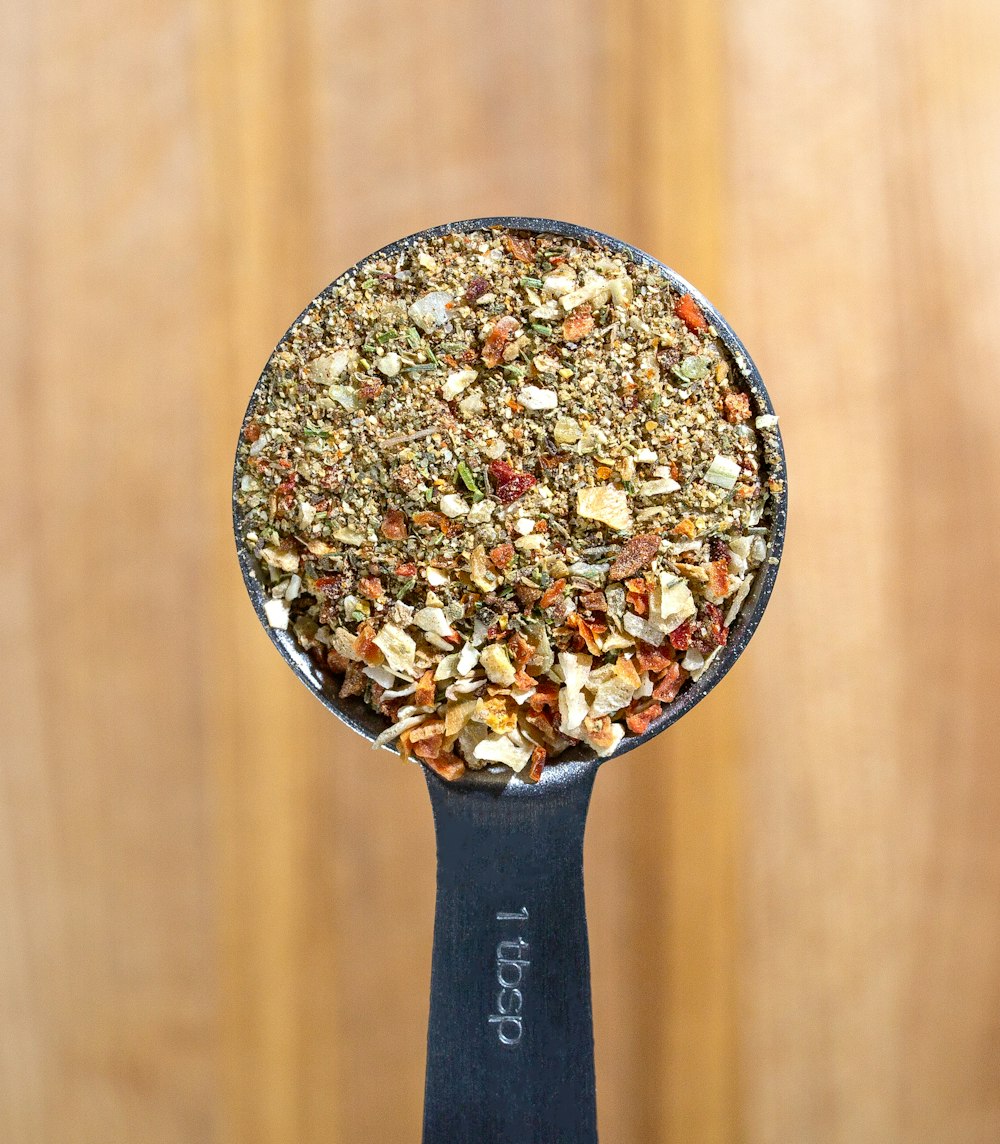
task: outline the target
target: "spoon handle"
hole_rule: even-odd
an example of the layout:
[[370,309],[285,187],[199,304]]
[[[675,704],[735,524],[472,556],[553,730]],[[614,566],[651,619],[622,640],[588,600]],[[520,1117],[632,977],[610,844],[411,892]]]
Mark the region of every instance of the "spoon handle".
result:
[[466,1144],[469,1140],[589,1144],[597,1141],[592,1021],[582,859],[585,822],[595,774],[593,766],[564,765],[564,774],[541,790],[512,784],[505,790],[451,786],[429,771],[427,777],[436,830],[438,865],[424,1115],[424,1144]]

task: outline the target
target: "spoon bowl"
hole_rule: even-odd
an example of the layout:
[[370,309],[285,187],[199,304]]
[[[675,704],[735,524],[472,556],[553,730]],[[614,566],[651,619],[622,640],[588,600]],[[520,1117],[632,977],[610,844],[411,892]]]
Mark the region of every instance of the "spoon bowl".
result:
[[[470,772],[451,784],[426,769],[437,839],[438,869],[424,1119],[424,1144],[510,1139],[586,1144],[597,1139],[589,965],[582,868],[584,827],[597,767],[650,741],[703,699],[735,664],[756,629],[773,589],[784,540],[788,499],[780,435],[776,445],[784,485],[769,509],[766,558],[729,632],[728,641],[698,680],[690,680],[643,734],[627,734],[612,754],[602,758],[581,744],[546,765],[538,783],[527,783],[498,766]],[[586,227],[540,218],[490,217],[443,225],[400,239],[376,253],[389,257],[420,240],[445,234],[498,227],[530,234],[557,234],[585,243],[595,241],[619,254],[656,269],[675,291],[692,295],[741,372],[760,413],[774,413],[761,376],[739,338],[711,302],[673,270],[630,244]],[[237,465],[232,490],[237,553],[247,590],[261,624],[296,675],[332,713],[363,738],[373,742],[390,722],[356,697],[342,699],[288,632],[268,625],[265,590],[256,559],[243,541]],[[261,388],[258,381],[243,422],[253,418]],[[358,267],[353,267],[328,287],[323,296]],[[299,319],[276,346],[277,354]]]

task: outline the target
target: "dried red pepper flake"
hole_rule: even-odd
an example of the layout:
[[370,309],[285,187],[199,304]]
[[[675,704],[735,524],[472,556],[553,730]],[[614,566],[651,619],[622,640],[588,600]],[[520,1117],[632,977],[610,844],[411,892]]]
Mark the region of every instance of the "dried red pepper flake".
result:
[[490,551],[489,557],[494,566],[501,570],[507,568],[513,561],[515,553],[513,545],[505,542],[497,546]]
[[402,579],[408,579],[416,576],[418,570],[416,564],[412,562],[403,562],[396,565],[394,572],[395,576]]
[[258,422],[252,420],[246,423],[243,430],[243,438],[249,443],[253,443],[259,439],[262,433],[262,429]]
[[675,302],[674,311],[677,317],[693,332],[699,332],[707,330],[708,324],[701,311],[691,294],[687,293]]
[[726,421],[732,424],[738,424],[749,419],[751,412],[750,398],[746,393],[732,392],[726,394],[723,399],[724,416]]
[[722,598],[727,595],[729,587],[728,560],[724,557],[710,562],[708,566],[709,579],[708,586],[713,595]]
[[374,378],[366,378],[362,382],[359,388],[359,395],[364,402],[373,400],[379,396],[384,388],[383,383]]
[[419,706],[430,706],[434,704],[436,687],[433,671],[429,669],[418,679],[416,690],[413,696],[413,702]]
[[596,656],[601,654],[601,650],[596,641],[596,634],[606,629],[604,625],[590,624],[577,612],[566,618],[567,626],[575,628],[582,640],[589,653]]
[[663,675],[656,685],[653,690],[653,698],[663,702],[670,702],[675,698],[683,681],[684,675],[681,666],[675,662],[671,662],[665,670]]
[[375,601],[383,597],[384,593],[384,589],[380,579],[377,577],[365,577],[360,579],[358,586],[358,591],[361,596],[370,600]]
[[538,602],[540,608],[548,608],[553,604],[561,597],[567,582],[565,578],[559,578],[550,585],[543,593]]
[[509,504],[518,499],[537,483],[537,479],[531,474],[514,470],[507,462],[500,460],[493,460],[489,466],[489,474],[494,486],[495,495],[503,504]]
[[533,263],[535,259],[536,248],[533,240],[525,236],[509,233],[504,240],[510,254],[519,261],[529,264]]
[[502,362],[505,348],[512,339],[519,326],[519,322],[508,314],[497,319],[485,340],[482,347],[481,356],[484,363],[488,368],[494,368]]
[[692,638],[692,621],[689,619],[684,621],[669,634],[669,640],[672,646],[677,650],[686,650],[690,647]]
[[577,342],[594,330],[595,322],[590,304],[584,303],[569,313],[563,322],[562,327],[563,339],[568,342]]
[[332,575],[318,577],[314,582],[315,589],[329,598],[334,599],[339,596],[343,580],[343,575]]
[[388,539],[403,539],[407,537],[408,531],[405,514],[401,510],[395,509],[388,509],[385,514],[381,523],[380,530],[383,536]]
[[635,656],[636,664],[640,671],[656,674],[664,670],[674,661],[668,652],[658,647],[640,641],[637,645]]
[[534,647],[518,632],[514,632],[507,641],[508,652],[512,657],[516,668],[520,669],[524,667],[534,655]]
[[633,704],[626,715],[626,725],[633,734],[642,735],[649,727],[662,713],[662,706],[660,702],[652,700],[638,706]]
[[418,511],[412,515],[412,522],[419,527],[436,527],[443,533],[447,534],[461,528],[460,523],[452,521],[442,513],[434,511]]
[[536,746],[533,749],[530,761],[525,771],[526,780],[531,783],[537,783],[540,779],[544,770],[547,758],[547,752],[542,746]]
[[370,665],[380,662],[382,658],[381,650],[375,645],[374,640],[377,634],[373,625],[369,622],[365,622],[358,631],[354,643],[354,651],[366,663]]
[[630,591],[626,593],[626,599],[628,607],[637,615],[641,617],[647,615],[648,611],[648,594],[645,592],[639,593]]
[[650,565],[660,549],[661,539],[657,533],[635,535],[626,541],[611,567],[609,574],[611,580],[622,581],[635,575],[635,573]]
[[464,300],[471,305],[475,303],[481,296],[490,291],[490,283],[485,277],[477,275],[473,277],[466,289],[464,296]]
[[424,760],[425,765],[447,781],[452,782],[463,776],[467,770],[464,762],[452,753],[444,753]]
[[701,621],[700,630],[695,631],[692,638],[692,646],[705,655],[709,654],[717,647],[725,646],[728,638],[728,628],[724,625],[722,611],[718,606],[711,603],[707,603],[702,606],[700,617]]
[[540,711],[545,708],[553,710],[558,710],[558,696],[559,686],[551,680],[538,680],[536,690],[526,701],[527,706],[534,711]]

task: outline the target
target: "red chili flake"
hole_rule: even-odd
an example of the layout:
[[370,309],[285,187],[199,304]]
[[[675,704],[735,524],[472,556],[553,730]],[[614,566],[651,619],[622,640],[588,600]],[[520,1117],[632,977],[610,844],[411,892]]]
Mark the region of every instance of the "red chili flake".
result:
[[522,669],[517,669],[512,686],[520,691],[527,691],[533,689],[535,685],[535,679]]
[[693,333],[707,330],[708,324],[694,300],[690,294],[685,294],[674,304],[674,312]]
[[540,711],[545,708],[558,711],[558,699],[559,685],[549,680],[540,680],[535,691],[526,701],[528,707],[534,711]]
[[751,411],[749,396],[743,393],[732,392],[725,395],[723,402],[725,420],[733,425],[749,419]]
[[528,264],[534,263],[535,257],[535,245],[532,239],[520,235],[508,234],[505,239],[506,246],[509,252],[515,259]]
[[354,649],[364,662],[370,664],[378,663],[382,658],[381,650],[373,643],[376,633],[374,626],[366,621],[359,630],[354,642]]
[[447,781],[452,782],[460,778],[466,771],[465,763],[452,753],[446,753],[424,760],[425,765]]
[[643,672],[658,673],[669,667],[673,660],[667,651],[641,641],[637,645],[635,659],[638,669]]
[[316,579],[314,583],[315,589],[322,593],[331,599],[335,599],[339,594],[343,577],[339,575],[323,576]]
[[374,378],[366,378],[362,383],[359,389],[359,394],[362,400],[367,402],[376,398],[382,392],[384,387],[382,383]]
[[261,426],[255,421],[250,421],[245,426],[243,430],[243,437],[247,442],[252,443],[258,440],[262,433]]
[[412,520],[414,524],[420,527],[438,527],[442,533],[448,534],[453,529],[457,531],[462,525],[452,523],[444,514],[432,511],[420,511],[413,514]]
[[525,772],[525,776],[528,782],[537,783],[541,777],[546,763],[547,753],[543,747],[537,746],[533,749],[529,764]]
[[690,619],[684,621],[669,634],[669,639],[672,646],[677,650],[687,650],[690,646],[692,638],[692,623]]
[[499,460],[493,460],[489,466],[489,474],[494,486],[496,496],[503,504],[509,504],[518,499],[537,483],[537,479],[533,475],[515,470],[506,462]]
[[389,509],[385,514],[380,527],[383,536],[388,539],[405,539],[408,533],[405,514],[399,509]]
[[651,533],[634,536],[626,541],[611,567],[609,574],[611,580],[622,581],[635,575],[635,573],[650,565],[659,550],[661,541],[659,534]]
[[629,591],[626,595],[627,604],[632,611],[640,617],[645,616],[648,612],[648,596],[645,592],[639,593]]
[[544,592],[538,602],[540,608],[545,608],[549,607],[557,601],[561,596],[565,587],[567,582],[565,578],[560,578],[553,582]]
[[434,675],[433,670],[427,670],[420,678],[413,696],[413,702],[419,706],[430,706],[434,705],[436,685],[433,677]]
[[683,681],[682,669],[678,663],[674,662],[668,666],[659,682],[655,686],[653,692],[653,698],[665,702],[670,702],[675,698]]
[[[507,641],[507,647],[514,660],[515,667],[520,670],[529,662],[534,655],[534,647],[519,633],[515,632]],[[534,685],[532,680],[527,686]]]
[[728,630],[723,621],[723,614],[719,607],[710,603],[703,605],[701,616],[701,629],[692,639],[692,645],[704,655],[708,654],[716,647],[725,646],[728,636]]
[[514,558],[515,552],[513,545],[509,543],[503,543],[492,549],[489,554],[490,561],[499,569],[507,568],[512,562]]
[[381,581],[378,577],[368,577],[360,579],[358,587],[359,594],[367,599],[374,601],[379,599],[384,595],[384,591]]
[[416,576],[417,572],[417,567],[415,563],[409,562],[402,562],[396,566],[394,573],[398,578],[405,579]]
[[644,706],[630,708],[626,716],[625,721],[628,728],[632,733],[642,735],[649,727],[662,713],[662,705],[656,701],[651,701]]
[[506,314],[498,319],[487,336],[481,352],[483,362],[489,368],[494,368],[502,362],[504,350],[512,338],[519,325],[518,320]]
[[708,567],[709,578],[708,586],[713,595],[722,598],[726,596],[729,588],[728,559],[724,558],[712,560]]
[[601,654],[601,650],[596,641],[595,635],[600,631],[605,630],[604,625],[588,624],[578,612],[566,618],[566,625],[575,628],[581,638],[589,653],[596,656]]
[[464,296],[464,300],[470,305],[475,303],[477,299],[490,290],[490,284],[488,280],[481,276],[475,276],[471,281],[466,289]]
[[584,303],[569,313],[563,322],[562,329],[563,339],[568,342],[577,342],[593,331],[595,324],[590,303]]

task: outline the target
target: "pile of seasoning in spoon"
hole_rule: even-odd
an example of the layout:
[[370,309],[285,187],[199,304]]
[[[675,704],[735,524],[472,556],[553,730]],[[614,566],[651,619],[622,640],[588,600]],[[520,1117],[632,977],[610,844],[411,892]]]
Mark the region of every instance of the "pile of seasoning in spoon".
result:
[[657,267],[600,245],[553,234],[529,235],[499,228],[418,238],[390,256],[375,254],[321,295],[283,339],[266,370],[238,452],[238,506],[243,537],[259,561],[269,623],[289,630],[342,697],[358,696],[388,719],[380,739],[453,780],[469,769],[502,763],[530,780],[573,743],[610,755],[624,735],[644,733],[686,684],[710,668],[766,557],[770,512],[783,488],[775,417],[757,406],[740,370],[691,296],[675,292]]

